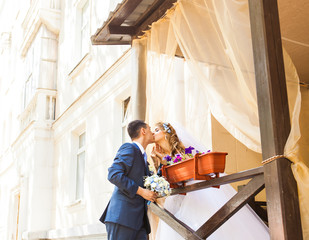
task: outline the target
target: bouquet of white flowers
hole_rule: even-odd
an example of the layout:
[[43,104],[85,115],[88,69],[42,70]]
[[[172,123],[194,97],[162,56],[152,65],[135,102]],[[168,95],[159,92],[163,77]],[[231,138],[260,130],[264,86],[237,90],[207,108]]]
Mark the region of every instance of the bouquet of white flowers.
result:
[[154,174],[155,175],[145,177],[144,184],[147,190],[148,189],[157,193],[158,195],[158,197],[162,197],[170,195],[171,191],[169,182],[163,177],[159,177],[158,175]]

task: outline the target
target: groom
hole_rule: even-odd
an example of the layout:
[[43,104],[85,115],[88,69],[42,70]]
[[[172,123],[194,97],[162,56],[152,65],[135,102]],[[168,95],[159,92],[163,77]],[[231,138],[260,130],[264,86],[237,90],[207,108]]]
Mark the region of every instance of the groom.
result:
[[145,149],[149,143],[154,143],[154,136],[148,124],[140,120],[136,120],[129,123],[128,128],[128,133],[134,143],[126,143],[121,146],[117,153],[112,165],[108,170],[108,180],[115,185],[113,194],[103,214],[100,219],[101,222],[105,223],[109,240],[146,240],[147,236],[150,232],[150,227],[147,215],[147,208],[146,199],[153,202],[156,198],[156,194],[149,190],[143,188],[143,177],[149,174],[146,154]]

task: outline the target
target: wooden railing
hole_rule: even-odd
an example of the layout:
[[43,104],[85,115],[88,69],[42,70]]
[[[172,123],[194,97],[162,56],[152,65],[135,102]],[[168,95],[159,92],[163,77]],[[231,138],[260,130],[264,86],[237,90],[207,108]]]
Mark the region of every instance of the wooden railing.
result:
[[198,240],[205,239],[215,231],[238,211],[263,189],[265,185],[264,180],[264,167],[261,167],[253,169],[221,177],[206,181],[200,182],[180,188],[173,189],[171,195],[174,195],[182,193],[186,193],[199,190],[231,183],[248,179],[251,179],[246,186],[245,186],[237,193],[223,206],[196,231],[195,231],[179,220],[167,210],[162,208],[155,203],[151,203],[149,206],[150,210],[177,232],[185,239],[194,239]]

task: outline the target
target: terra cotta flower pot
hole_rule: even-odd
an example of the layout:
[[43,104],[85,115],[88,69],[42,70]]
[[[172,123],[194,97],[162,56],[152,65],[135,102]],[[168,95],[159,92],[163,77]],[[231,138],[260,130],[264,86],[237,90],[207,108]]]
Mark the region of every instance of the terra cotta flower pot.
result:
[[215,177],[219,177],[219,173],[223,173],[225,168],[226,155],[229,153],[221,152],[211,152],[204,154],[196,154],[194,157],[169,166],[163,166],[162,171],[163,176],[168,180],[171,185],[171,187],[175,187],[175,183],[183,183],[191,179],[196,180],[209,180],[212,178],[214,178],[207,174],[215,173]]

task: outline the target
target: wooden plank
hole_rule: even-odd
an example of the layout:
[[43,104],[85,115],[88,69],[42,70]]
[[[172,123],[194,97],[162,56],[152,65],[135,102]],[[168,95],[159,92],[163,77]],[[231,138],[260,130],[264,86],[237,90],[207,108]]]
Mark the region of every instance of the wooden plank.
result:
[[163,4],[165,0],[155,0],[151,6],[136,20],[134,24],[135,26],[139,26],[148,18],[149,18],[150,15],[157,10],[160,6],[161,5]]
[[263,175],[258,175],[253,178],[242,190],[235,195],[221,208],[205,223],[196,231],[196,234],[204,239],[208,237],[239,210],[242,207],[253,197],[261,191],[264,187],[264,179]]
[[[268,223],[267,210],[261,206],[267,207],[266,206],[266,202],[264,201],[256,201],[255,198],[253,198],[248,201],[248,204],[255,212],[263,221],[268,227]],[[237,191],[241,191],[241,189],[247,185],[241,185],[237,186]]]
[[155,203],[151,203],[149,206],[149,208],[152,212],[158,216],[164,221],[172,228],[178,233],[185,239],[201,240],[203,238],[201,238],[197,235],[196,234],[194,230],[193,230],[188,226],[176,218],[174,217],[175,216],[165,209],[163,209],[160,207]]
[[113,16],[110,22],[109,21],[109,25],[116,25],[120,26],[129,16],[137,7],[142,1],[143,0],[126,0],[119,9]]
[[196,183],[191,185],[187,185],[187,186],[175,189],[172,189],[172,191],[171,195],[190,192],[207,188],[215,186],[218,186],[243,180],[252,178],[255,176],[259,175],[263,175],[264,170],[262,166],[258,168],[252,169],[232,174],[228,175],[218,178],[206,181]]
[[[282,155],[284,151],[284,147],[290,131],[290,122],[284,69],[280,28],[278,12],[277,0],[249,0],[249,7],[255,69],[259,116],[263,159],[266,159],[276,155]],[[265,180],[269,226],[272,239],[302,239],[302,234],[297,189],[296,183],[291,171],[289,160],[282,158],[269,163],[264,166],[265,172]]]
[[253,199],[248,202],[249,205],[263,221],[268,227],[268,223],[267,210],[261,207],[261,205],[260,205],[255,201],[253,200],[255,199]]
[[[129,35],[135,38],[144,34],[143,31],[147,30],[152,23],[158,20],[163,17],[166,11],[173,6],[173,4],[178,0],[157,0],[148,8],[141,15],[136,21],[134,26],[130,26],[124,29],[124,26],[120,26],[130,15],[143,0],[128,0],[123,2],[108,21],[104,25],[101,29],[98,29],[96,33],[91,38],[93,45],[115,45],[119,44],[123,45],[128,43],[126,42],[109,40],[112,34],[118,34]],[[110,44],[109,41],[113,41]]]
[[138,26],[136,26],[137,30],[135,38],[144,34],[143,31],[148,30],[150,25],[154,22],[158,20],[162,17],[163,17],[166,11],[172,7],[175,2],[177,2],[177,0],[166,0],[153,12]]
[[[116,45],[116,41],[111,44],[108,43],[108,41],[110,36],[109,31],[109,26],[120,26],[126,19],[135,9],[141,2],[143,0],[125,0],[127,1],[123,1],[119,7],[117,5],[117,8],[113,14],[101,28],[97,30],[95,34],[91,37],[92,44],[95,45]],[[123,45],[121,40],[119,44]]]
[[136,30],[135,27],[128,26],[122,27],[124,26],[118,26],[110,25],[108,26],[109,30],[109,34],[114,35],[127,35],[131,36],[135,34]]
[[121,41],[92,41],[92,45],[131,45],[131,41],[123,41],[119,40]]

